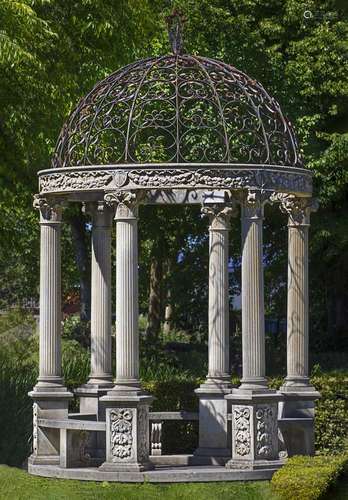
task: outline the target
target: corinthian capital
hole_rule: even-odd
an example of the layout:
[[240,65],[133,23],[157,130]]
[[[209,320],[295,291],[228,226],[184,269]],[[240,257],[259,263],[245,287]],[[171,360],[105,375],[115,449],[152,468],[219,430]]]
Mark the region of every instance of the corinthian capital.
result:
[[242,193],[240,197],[240,202],[243,209],[243,215],[245,218],[256,219],[262,219],[264,214],[264,206],[267,201],[269,201],[270,195],[268,192],[262,190],[250,189],[247,191]]
[[104,199],[105,203],[110,207],[113,207],[115,210],[115,219],[132,218],[136,218],[139,204],[141,200],[141,193],[134,191],[113,191],[105,194]]
[[34,195],[33,206],[35,209],[39,210],[40,214],[40,218],[41,222],[53,223],[57,223],[61,222],[62,212],[62,205],[55,200],[46,198],[38,194]]
[[210,229],[217,230],[230,229],[230,218],[237,215],[237,210],[235,205],[231,206],[223,206],[216,204],[206,205],[201,208],[201,213],[209,217]]
[[310,221],[310,216],[311,212],[315,212],[318,208],[319,204],[315,198],[299,197],[293,194],[277,193],[272,196],[272,201],[276,201],[280,202],[281,211],[289,216],[289,225],[309,225]]
[[100,226],[105,226],[107,227],[111,225],[111,221],[112,211],[111,207],[104,201],[99,201],[97,202],[92,202],[84,203],[82,207],[82,212],[86,214],[90,214],[92,217],[93,225]]

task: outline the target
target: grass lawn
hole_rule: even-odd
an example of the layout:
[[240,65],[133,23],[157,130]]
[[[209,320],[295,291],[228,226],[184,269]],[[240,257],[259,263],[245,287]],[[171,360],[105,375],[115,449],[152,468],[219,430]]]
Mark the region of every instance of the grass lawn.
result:
[[271,500],[275,498],[272,494],[269,481],[247,482],[237,482],[203,483],[156,485],[147,483],[141,484],[132,484],[83,482],[72,480],[50,479],[32,476],[20,469],[1,465],[0,470],[0,500],[6,500],[31,499],[29,500],[94,499],[102,500],[107,499],[115,499],[119,500],[128,499],[170,499],[211,500],[218,499],[225,500],[229,499],[240,500]]

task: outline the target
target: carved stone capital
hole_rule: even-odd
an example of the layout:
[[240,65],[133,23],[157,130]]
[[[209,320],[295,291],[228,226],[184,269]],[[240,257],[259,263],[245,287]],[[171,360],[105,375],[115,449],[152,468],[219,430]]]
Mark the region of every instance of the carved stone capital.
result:
[[83,203],[82,208],[82,212],[86,214],[90,214],[92,217],[93,226],[108,227],[111,225],[112,211],[111,207],[104,201],[95,202]]
[[137,192],[129,191],[114,191],[105,194],[104,200],[108,206],[115,208],[115,220],[130,219],[136,219],[138,212],[138,207],[141,200],[142,194]]
[[62,205],[54,200],[47,199],[37,194],[34,195],[33,206],[35,209],[39,210],[40,214],[40,223],[60,223],[62,218]]
[[240,203],[242,207],[243,211],[243,217],[249,219],[262,219],[264,215],[264,206],[267,201],[269,201],[270,193],[262,190],[250,189],[240,194]]
[[204,205],[201,210],[201,214],[208,216],[210,225],[209,228],[211,230],[230,230],[230,218],[237,215],[237,210],[235,206],[223,206],[216,204],[210,205]]
[[305,197],[299,197],[293,194],[277,193],[272,196],[272,202],[280,202],[280,207],[281,211],[289,216],[289,226],[308,226],[310,223],[310,216],[311,212],[315,212],[318,208],[319,205],[317,200],[313,198]]

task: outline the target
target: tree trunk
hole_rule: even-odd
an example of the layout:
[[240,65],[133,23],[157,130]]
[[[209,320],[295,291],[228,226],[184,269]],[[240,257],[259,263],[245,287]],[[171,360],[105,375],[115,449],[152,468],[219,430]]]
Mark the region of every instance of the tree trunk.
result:
[[86,240],[85,221],[83,215],[79,214],[71,217],[69,221],[71,225],[73,239],[75,250],[75,256],[77,267],[79,271],[80,291],[80,318],[84,321],[89,321],[91,313],[91,281],[90,264],[88,256]]

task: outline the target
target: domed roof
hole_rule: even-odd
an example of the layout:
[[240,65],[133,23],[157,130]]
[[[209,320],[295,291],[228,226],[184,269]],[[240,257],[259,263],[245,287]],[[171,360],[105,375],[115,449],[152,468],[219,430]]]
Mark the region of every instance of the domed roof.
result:
[[86,97],[81,100],[62,129],[52,161],[52,168],[86,166],[162,164],[214,164],[301,167],[302,163],[293,129],[288,120],[284,117],[276,100],[270,96],[260,84],[232,66],[208,58],[177,53],[170,55],[140,60],[119,70],[97,84]]

